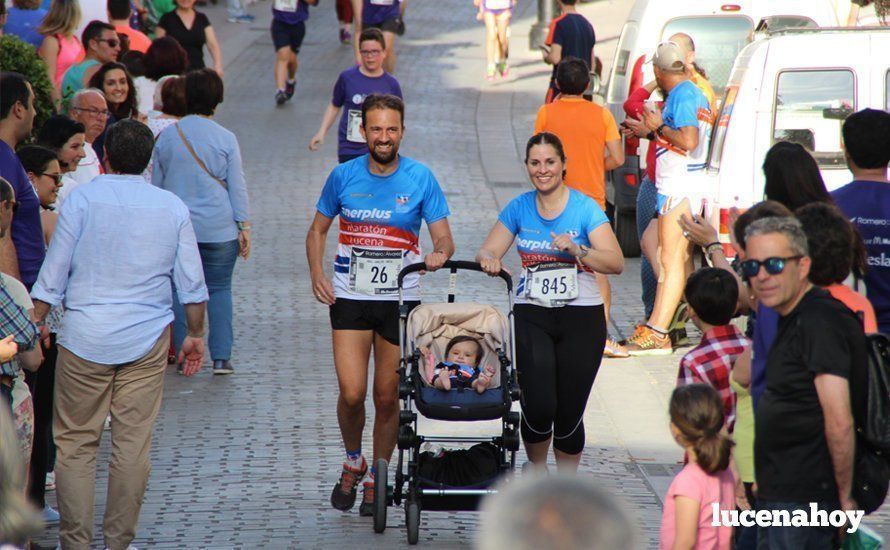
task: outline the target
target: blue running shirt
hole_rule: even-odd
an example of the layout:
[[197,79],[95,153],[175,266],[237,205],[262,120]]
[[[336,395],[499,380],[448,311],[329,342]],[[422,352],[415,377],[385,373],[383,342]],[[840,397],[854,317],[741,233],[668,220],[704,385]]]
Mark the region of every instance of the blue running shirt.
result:
[[690,80],[686,80],[677,85],[669,94],[664,106],[663,115],[663,123],[671,129],[678,130],[684,127],[696,127],[698,131],[698,144],[694,150],[688,151],[671,144],[665,137],[656,136],[656,184],[659,193],[667,196],[700,198],[713,195],[713,190],[708,187],[709,181],[704,177],[708,151],[712,129],[712,116],[708,101],[701,89]]
[[[401,267],[424,261],[418,240],[422,220],[429,225],[450,215],[444,195],[432,172],[425,165],[400,155],[398,170],[387,176],[378,176],[369,172],[367,154],[335,167],[328,178],[316,207],[321,214],[330,218],[339,217],[339,243],[334,265],[333,282],[335,297],[360,300],[398,300],[397,277]],[[418,273],[407,276],[403,284],[403,296],[405,300],[420,300]]]
[[[589,306],[603,304],[593,270],[579,264],[573,255],[552,248],[551,232],[557,235],[569,233],[576,244],[590,246],[589,233],[601,225],[609,222],[607,216],[594,200],[570,188],[570,195],[564,210],[558,217],[550,220],[543,218],[537,210],[535,190],[520,195],[511,201],[500,214],[498,220],[517,237],[516,243],[524,271],[516,288],[516,303],[531,303],[548,307],[556,305]],[[542,264],[554,263],[573,264],[577,268],[578,297],[566,303],[548,304],[528,300],[526,287],[528,268]]]

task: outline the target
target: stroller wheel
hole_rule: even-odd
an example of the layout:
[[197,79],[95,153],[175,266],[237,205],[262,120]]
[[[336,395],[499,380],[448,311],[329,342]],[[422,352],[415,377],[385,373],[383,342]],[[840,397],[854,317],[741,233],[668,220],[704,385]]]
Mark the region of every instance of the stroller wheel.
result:
[[388,464],[386,460],[381,458],[376,462],[376,468],[374,502],[374,529],[375,533],[383,533],[386,527],[388,490],[387,486],[388,480]]
[[407,536],[409,545],[417,545],[419,538],[420,508],[418,503],[412,499],[413,500],[406,501],[406,516]]
[[504,447],[509,451],[518,451],[520,444],[520,439],[518,431],[516,428],[510,428],[504,431],[503,439]]

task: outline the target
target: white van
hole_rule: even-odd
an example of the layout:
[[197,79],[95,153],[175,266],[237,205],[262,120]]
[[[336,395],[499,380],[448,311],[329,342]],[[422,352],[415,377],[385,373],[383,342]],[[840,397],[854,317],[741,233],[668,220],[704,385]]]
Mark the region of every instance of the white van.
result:
[[[692,36],[696,46],[697,62],[705,70],[717,96],[721,98],[737,53],[754,38],[754,29],[767,24],[772,29],[786,27],[832,27],[838,24],[833,0],[636,0],[620,36],[607,87],[606,104],[618,122],[625,118],[623,104],[630,92],[654,78],[651,66],[643,63],[654,51],[656,45],[679,31]],[[625,142],[626,163],[623,167],[610,172],[606,198],[614,207],[615,232],[626,255],[637,255],[639,251],[635,219],[636,193],[644,165],[647,142],[633,139]],[[637,150],[643,151],[641,159]]]
[[[761,168],[766,151],[779,140],[798,142],[810,151],[818,164],[827,188],[832,191],[850,182],[853,176],[846,167],[842,146],[841,130],[844,119],[851,113],[867,108],[890,110],[890,27],[884,28],[787,30],[774,33],[745,47],[738,56],[728,82],[710,146],[707,173],[713,184],[720,218],[725,222],[728,209],[734,206],[744,208],[764,199],[764,176]],[[722,240],[728,241],[728,228],[721,222]]]

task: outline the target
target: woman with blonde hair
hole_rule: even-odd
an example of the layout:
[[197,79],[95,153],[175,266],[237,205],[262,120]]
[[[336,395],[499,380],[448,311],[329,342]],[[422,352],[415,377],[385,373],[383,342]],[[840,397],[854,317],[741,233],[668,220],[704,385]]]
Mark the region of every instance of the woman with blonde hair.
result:
[[61,101],[60,89],[63,76],[70,66],[82,60],[85,54],[83,46],[75,33],[81,21],[81,12],[78,0],[54,0],[50,9],[37,31],[45,37],[38,51],[38,55],[46,62],[48,77],[54,85],[52,92],[52,100],[58,105]]

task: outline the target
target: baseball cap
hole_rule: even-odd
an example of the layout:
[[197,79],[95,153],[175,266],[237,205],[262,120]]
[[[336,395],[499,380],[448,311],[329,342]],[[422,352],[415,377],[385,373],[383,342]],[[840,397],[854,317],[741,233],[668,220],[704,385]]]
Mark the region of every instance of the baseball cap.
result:
[[653,64],[662,70],[672,72],[681,72],[685,70],[685,57],[679,46],[675,43],[671,42],[663,42],[657,46],[654,55],[646,62]]

